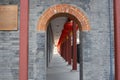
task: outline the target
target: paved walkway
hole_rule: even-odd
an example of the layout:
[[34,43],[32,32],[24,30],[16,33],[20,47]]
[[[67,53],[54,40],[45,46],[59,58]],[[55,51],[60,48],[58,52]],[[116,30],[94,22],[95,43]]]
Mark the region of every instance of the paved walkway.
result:
[[72,67],[67,65],[67,64],[62,57],[61,58],[59,54],[55,54],[54,53],[53,58],[47,70],[47,80],[79,80],[79,70],[75,71],[71,71]]

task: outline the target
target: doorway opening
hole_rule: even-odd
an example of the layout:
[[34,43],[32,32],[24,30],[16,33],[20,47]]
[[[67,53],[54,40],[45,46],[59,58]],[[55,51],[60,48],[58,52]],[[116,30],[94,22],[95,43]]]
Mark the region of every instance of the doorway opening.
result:
[[[50,21],[50,22],[47,29],[47,53],[46,57],[47,61],[46,59],[47,71],[47,80],[57,80],[55,79],[60,80],[79,80],[79,74],[80,70],[82,70],[82,66],[83,64],[81,63],[81,67],[80,64],[81,61],[82,62],[82,58],[82,56],[80,59],[80,52],[81,54],[80,49],[81,51],[80,41],[79,34],[80,36],[80,31],[77,27],[76,33],[76,37],[75,35],[76,39],[74,40],[76,40],[75,44],[72,42],[74,42],[73,40],[74,36],[73,38],[72,27],[70,31],[71,32],[69,32],[65,34],[63,33],[66,29],[67,32],[69,30],[64,28],[66,27],[70,24],[74,22],[73,20],[67,17],[58,17],[54,19]],[[74,58],[74,54],[76,54],[75,58],[76,60],[76,65],[73,61],[75,60],[73,60]],[[75,45],[76,47],[75,46],[76,51],[73,51],[73,43]],[[63,41],[61,37],[64,35],[66,35],[66,38],[65,36]],[[82,75],[82,71],[80,74],[81,75]],[[73,27],[73,25],[70,26]],[[64,46],[64,47],[61,46],[65,45]],[[61,39],[61,44],[60,42]],[[61,50],[59,49],[62,48]]]
[[[40,18],[38,24],[37,30],[40,31],[45,31],[47,33],[46,50],[46,67],[48,67],[48,70],[53,70],[54,71],[50,71],[50,76],[48,71],[48,76],[47,76],[49,79],[46,80],[50,80],[49,76],[52,78],[51,80],[57,79],[66,80],[66,78],[68,79],[70,78],[65,76],[67,76],[66,72],[64,72],[65,74],[63,75],[63,72],[62,75],[64,76],[64,78],[62,77],[60,75],[57,71],[61,72],[62,70],[68,72],[69,71],[70,76],[74,76],[75,75],[70,73],[74,73],[77,74],[75,80],[79,80],[79,71],[80,73],[80,80],[82,80],[83,72],[82,66],[83,68],[82,61],[82,51],[81,46],[82,41],[81,40],[80,41],[81,37],[79,38],[80,32],[88,30],[87,31],[91,30],[90,29],[90,26],[87,18],[85,14],[81,10],[74,6],[66,4],[60,4],[53,6],[46,10]],[[72,23],[71,30],[71,31],[65,31],[63,30],[68,30],[68,28],[65,29],[65,24],[67,23]],[[65,34],[63,35],[70,34],[66,36],[68,37],[63,36],[65,37],[63,39],[62,33],[64,33]],[[77,40],[81,42],[77,45]],[[59,68],[59,70],[56,70],[56,66]],[[71,53],[71,55],[70,57],[68,53]],[[77,60],[79,64],[77,66]],[[59,76],[58,76],[54,74],[58,74]],[[61,70],[60,70],[60,66],[61,66]],[[62,40],[61,37],[61,35],[62,36]],[[60,63],[61,61],[63,63]],[[52,67],[49,66],[52,65]],[[70,60],[67,59],[69,58]],[[55,64],[56,64],[58,65],[54,65]],[[69,44],[70,42],[70,46]],[[77,54],[78,52],[78,56]],[[62,64],[60,65],[58,64]],[[80,68],[79,66],[80,64]],[[66,65],[67,67],[66,69]],[[54,53],[56,54],[53,54]]]

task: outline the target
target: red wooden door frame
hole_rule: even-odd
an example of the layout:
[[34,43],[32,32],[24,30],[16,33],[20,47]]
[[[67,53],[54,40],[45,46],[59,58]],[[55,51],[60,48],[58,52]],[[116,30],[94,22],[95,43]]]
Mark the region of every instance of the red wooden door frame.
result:
[[115,32],[114,30],[115,42],[115,80],[120,80],[120,9],[119,4],[120,6],[120,0],[114,0],[114,24],[115,22],[114,28]]
[[30,0],[20,0],[20,62],[19,65],[20,65],[19,69],[20,67],[19,72],[19,80],[28,80],[28,26],[29,18],[28,20],[29,16],[27,15],[29,15],[28,11],[29,13],[28,9],[29,10],[28,6],[29,2],[28,1]]

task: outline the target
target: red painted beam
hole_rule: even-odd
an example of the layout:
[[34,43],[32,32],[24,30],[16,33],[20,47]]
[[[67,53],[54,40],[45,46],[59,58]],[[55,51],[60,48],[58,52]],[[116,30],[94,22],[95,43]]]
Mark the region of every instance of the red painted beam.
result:
[[19,80],[28,80],[28,16],[29,18],[28,14],[29,16],[28,9],[29,9],[28,6],[28,0],[20,0],[20,65],[19,76]]
[[120,80],[120,0],[114,0],[114,25],[115,23],[114,28],[115,32],[114,30],[115,42],[115,80]]
[[77,37],[76,32],[76,23],[74,21],[73,28],[73,67],[72,65],[73,70],[77,70],[77,51],[76,38]]

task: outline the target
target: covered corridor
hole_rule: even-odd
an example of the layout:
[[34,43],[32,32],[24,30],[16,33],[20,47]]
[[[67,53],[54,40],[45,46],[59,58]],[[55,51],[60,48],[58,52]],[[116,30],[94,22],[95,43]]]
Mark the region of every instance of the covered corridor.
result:
[[[49,24],[47,30],[47,50],[46,61],[47,65],[46,63],[47,69],[47,80],[80,80],[79,77],[80,73],[79,69],[80,67],[79,65],[80,61],[79,63],[80,59],[79,61],[80,53],[81,53],[80,50],[80,32],[78,28],[78,25],[75,23],[74,22],[71,18],[65,17],[60,17],[53,19]],[[81,65],[82,67],[82,64]],[[82,71],[81,72],[82,74]]]
[[71,70],[71,66],[67,64],[67,63],[62,57],[61,58],[59,54],[54,54],[51,62],[48,68],[47,69],[47,80],[79,80],[79,64],[78,66],[78,70],[74,71]]

